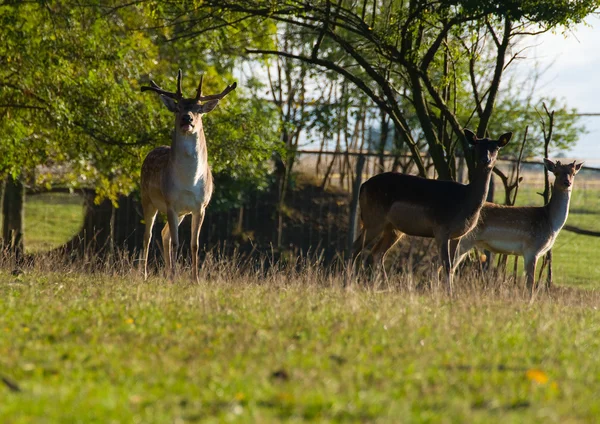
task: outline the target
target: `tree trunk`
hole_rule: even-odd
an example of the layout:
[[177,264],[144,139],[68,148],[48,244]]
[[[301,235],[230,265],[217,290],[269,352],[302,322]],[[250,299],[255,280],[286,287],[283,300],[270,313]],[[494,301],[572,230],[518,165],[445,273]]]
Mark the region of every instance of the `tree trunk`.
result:
[[358,158],[356,165],[356,170],[354,182],[352,188],[352,197],[350,205],[350,209],[347,251],[346,257],[351,258],[353,253],[352,248],[356,235],[356,230],[358,218],[359,196],[362,179],[363,168],[365,163],[365,156],[361,155]]
[[378,149],[379,157],[379,172],[385,172],[385,148],[387,144],[388,137],[390,128],[389,123],[389,119],[387,115],[384,110],[380,110],[380,137]]
[[24,243],[23,239],[24,231],[24,213],[25,191],[24,186],[20,178],[15,179],[10,175],[5,179],[2,207],[3,226],[2,224],[2,239],[3,249],[9,253],[14,255],[18,264],[23,257],[24,251]]

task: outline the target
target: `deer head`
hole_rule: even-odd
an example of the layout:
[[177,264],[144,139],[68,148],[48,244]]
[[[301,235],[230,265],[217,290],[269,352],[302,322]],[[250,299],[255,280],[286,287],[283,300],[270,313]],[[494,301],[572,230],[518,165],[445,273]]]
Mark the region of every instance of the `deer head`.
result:
[[553,173],[555,177],[554,188],[563,191],[571,191],[575,175],[579,172],[583,164],[583,163],[576,164],[576,160],[569,164],[561,164],[559,160],[555,163],[544,157],[544,163],[549,172]]
[[468,142],[474,147],[477,166],[479,168],[492,169],[497,158],[499,149],[505,146],[510,140],[512,136],[512,132],[509,132],[502,135],[496,140],[485,138],[479,138],[471,131],[467,129],[464,129],[465,136]]
[[229,85],[219,94],[202,96],[202,89],[203,77],[202,75],[194,98],[187,98],[183,97],[181,85],[182,72],[179,68],[177,82],[177,92],[169,92],[162,89],[151,79],[151,86],[145,86],[141,87],[141,91],[153,91],[159,94],[161,99],[165,105],[171,112],[175,114],[175,129],[177,133],[184,134],[190,134],[198,132],[201,128],[201,115],[209,112],[213,110],[221,99],[223,98],[237,87],[237,82]]

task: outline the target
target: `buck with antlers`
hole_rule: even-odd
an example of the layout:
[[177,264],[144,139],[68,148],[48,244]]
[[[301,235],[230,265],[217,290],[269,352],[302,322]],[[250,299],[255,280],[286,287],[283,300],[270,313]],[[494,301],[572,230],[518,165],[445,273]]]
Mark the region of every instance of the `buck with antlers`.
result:
[[474,147],[476,164],[470,184],[466,185],[451,181],[432,180],[410,175],[390,172],[377,175],[371,178],[361,186],[359,198],[361,212],[362,232],[354,243],[354,260],[363,249],[381,235],[381,238],[372,249],[371,255],[375,264],[381,266],[385,275],[384,261],[387,251],[405,234],[415,236],[435,238],[446,274],[446,286],[448,293],[452,295],[452,264],[449,252],[449,240],[458,239],[474,228],[479,217],[480,210],[486,198],[492,171],[500,148],[506,145],[512,136],[512,132],[504,134],[497,140],[477,138],[474,133],[465,129],[465,138]]
[[166,214],[168,223],[162,231],[162,239],[166,268],[172,281],[175,275],[175,267],[179,245],[178,226],[185,215],[192,214],[191,246],[192,250],[192,274],[196,281],[198,277],[198,250],[199,236],[206,209],[213,191],[213,181],[207,158],[207,146],[201,116],[213,110],[221,99],[236,88],[236,82],[228,86],[220,94],[202,96],[202,76],[194,98],[183,98],[181,84],[181,69],[178,74],[176,92],[165,91],[152,81],[150,86],[141,87],[141,91],[152,91],[158,94],[164,104],[175,116],[175,125],[172,136],[171,146],[157,147],[147,155],[142,165],[141,182],[141,199],[145,223],[144,244],[144,275],[147,279],[147,268],[148,254],[154,221],[158,211]]
[[524,256],[527,286],[533,296],[536,263],[538,258],[551,249],[561,229],[567,220],[572,189],[575,175],[581,169],[582,163],[561,164],[558,160],[555,164],[548,159],[544,159],[545,166],[555,177],[551,199],[544,207],[521,207],[497,205],[489,202],[484,204],[477,227],[458,242],[452,241],[451,246],[451,254],[455,255],[454,268],[459,264],[471,248],[475,246],[498,253]]

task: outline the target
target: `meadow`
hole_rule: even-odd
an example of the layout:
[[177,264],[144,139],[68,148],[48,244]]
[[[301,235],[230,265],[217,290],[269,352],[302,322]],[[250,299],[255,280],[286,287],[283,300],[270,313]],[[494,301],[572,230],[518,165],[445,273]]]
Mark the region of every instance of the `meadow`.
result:
[[184,276],[173,285],[156,276],[145,283],[137,270],[126,271],[126,261],[92,274],[81,268],[58,269],[54,260],[16,277],[3,270],[0,300],[0,372],[4,382],[0,419],[4,423],[49,422],[276,422],[280,421],[429,422],[592,422],[600,413],[600,359],[599,292],[559,288],[541,295],[532,306],[519,286],[493,281],[483,286],[478,279],[462,279],[455,301],[448,300],[440,287],[418,288],[409,276],[395,276],[388,285],[342,287],[341,275],[325,272],[317,263],[306,261],[299,272],[295,267],[267,270],[239,266],[239,261],[209,261],[204,266],[201,284],[191,284]]
[[[594,253],[599,251],[596,239],[563,232],[555,248],[555,278],[559,284],[530,303],[522,285],[492,277],[484,279],[466,272],[456,284],[456,298],[449,300],[435,277],[398,274],[389,281],[366,284],[365,276],[355,276],[349,288],[342,288],[347,274],[325,267],[314,258],[298,258],[298,262],[269,268],[260,262],[248,263],[241,258],[217,259],[209,252],[198,284],[189,281],[189,270],[183,269],[174,285],[155,274],[145,283],[134,261],[118,257],[100,269],[91,269],[85,264],[66,264],[51,255],[15,276],[6,257],[0,267],[0,394],[0,423],[62,422],[102,423],[231,422],[540,422],[595,422],[600,414],[600,329],[598,277]],[[80,223],[79,204],[72,198],[53,198],[53,210],[64,207],[61,234],[52,241],[37,221],[56,218],[44,199],[27,211],[28,243],[39,251],[67,240]],[[598,197],[575,192],[569,223],[597,230]]]

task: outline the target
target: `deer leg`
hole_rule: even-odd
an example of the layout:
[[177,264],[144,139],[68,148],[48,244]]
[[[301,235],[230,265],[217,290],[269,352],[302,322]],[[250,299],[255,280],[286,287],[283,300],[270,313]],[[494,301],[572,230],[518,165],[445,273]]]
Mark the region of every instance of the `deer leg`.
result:
[[524,255],[524,262],[526,274],[526,282],[527,288],[531,295],[532,300],[533,299],[535,288],[535,271],[537,259],[536,255]]
[[384,275],[387,281],[387,276],[385,268],[385,262],[387,255],[391,250],[403,236],[405,234],[397,230],[393,229],[388,233],[389,235],[384,235],[384,237],[389,237],[387,241],[388,245],[383,254],[381,258],[381,262]]
[[449,245],[449,256],[451,263],[451,273],[453,277],[460,264],[474,247],[474,239],[467,235],[459,239],[454,239],[450,240]]
[[374,247],[371,253],[376,268],[381,268],[386,282],[388,278],[385,267],[385,258],[388,252],[395,243],[400,239],[403,234],[395,229],[391,224],[387,224],[384,228],[382,237],[377,243]]
[[194,281],[198,281],[198,260],[199,238],[201,227],[204,219],[205,211],[203,207],[199,212],[192,215],[192,228],[191,239],[192,261],[192,277]]
[[449,242],[449,256],[452,267],[451,266],[451,271],[453,274],[455,270],[458,265],[459,261],[459,257],[456,255],[459,253],[459,249],[461,242],[461,238],[456,238],[458,239],[451,239]]
[[452,264],[450,259],[449,248],[449,237],[445,234],[436,235],[436,239],[438,246],[441,261],[444,268],[446,279],[446,288],[448,295],[452,296]]
[[169,208],[167,211],[167,224],[163,229],[162,234],[165,263],[167,272],[171,281],[174,281],[176,264],[179,245],[178,228],[179,224],[184,217],[184,216],[179,217],[176,211]]
[[380,235],[383,230],[383,227],[374,228],[370,228],[364,227],[361,233],[358,238],[354,241],[353,246],[353,263],[359,255],[363,249],[367,246],[376,238]]
[[170,270],[171,258],[170,256],[171,252],[171,241],[169,227],[168,222],[163,228],[161,232],[163,251],[163,255],[165,263],[165,267],[168,275],[168,270]]
[[153,208],[148,204],[143,206],[145,226],[143,245],[144,274],[144,280],[147,280],[148,275],[147,268],[149,252],[149,246],[151,239],[153,226],[156,218],[157,210]]

